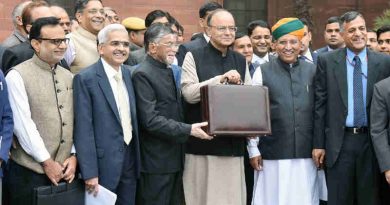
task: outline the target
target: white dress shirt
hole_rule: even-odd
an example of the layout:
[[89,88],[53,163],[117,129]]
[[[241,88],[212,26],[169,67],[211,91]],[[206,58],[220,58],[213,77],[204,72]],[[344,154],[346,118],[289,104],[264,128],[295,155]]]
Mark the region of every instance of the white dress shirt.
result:
[[[18,141],[25,152],[34,158],[34,160],[40,163],[47,160],[51,157],[47,149],[46,148],[42,138],[39,133],[35,123],[31,118],[31,114],[30,107],[27,94],[23,80],[19,73],[14,70],[10,70],[6,77],[6,81],[8,85],[9,97],[10,104],[13,112],[14,128],[14,132],[17,137]],[[72,145],[71,153],[76,153],[74,145]]]
[[[114,77],[119,71],[122,75],[120,67],[117,71],[102,58],[101,59],[104,70],[108,78],[115,100],[118,111],[119,112],[120,107],[119,103],[118,92],[117,86],[122,86],[124,91],[125,91],[125,99],[127,100],[127,104],[130,105],[128,93],[127,88],[124,82],[124,80],[122,80],[122,85],[118,85],[118,84]],[[122,74],[123,78],[127,77],[129,76],[123,76]],[[131,116],[130,113],[129,111],[129,116]],[[130,109],[129,110],[130,112]]]

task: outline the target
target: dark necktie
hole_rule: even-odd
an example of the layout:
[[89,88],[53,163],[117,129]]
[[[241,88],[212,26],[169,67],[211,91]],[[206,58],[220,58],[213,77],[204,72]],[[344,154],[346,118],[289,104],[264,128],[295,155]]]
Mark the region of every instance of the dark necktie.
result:
[[250,63],[249,66],[249,72],[252,79],[255,71],[255,67],[253,63]]
[[353,90],[354,110],[354,125],[355,127],[359,127],[366,126],[365,119],[365,111],[363,97],[363,91],[362,76],[361,61],[359,57],[355,56],[353,60],[354,64],[353,81]]

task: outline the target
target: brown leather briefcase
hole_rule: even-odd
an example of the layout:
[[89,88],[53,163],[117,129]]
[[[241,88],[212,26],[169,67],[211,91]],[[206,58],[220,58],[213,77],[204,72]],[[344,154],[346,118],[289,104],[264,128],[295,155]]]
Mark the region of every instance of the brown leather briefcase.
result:
[[202,87],[201,88],[201,95],[202,117],[203,121],[208,121],[208,126],[204,129],[208,134],[217,136],[219,135],[240,136],[242,137],[260,135],[271,135],[270,109],[269,104],[268,88],[264,86],[238,85],[207,85]]

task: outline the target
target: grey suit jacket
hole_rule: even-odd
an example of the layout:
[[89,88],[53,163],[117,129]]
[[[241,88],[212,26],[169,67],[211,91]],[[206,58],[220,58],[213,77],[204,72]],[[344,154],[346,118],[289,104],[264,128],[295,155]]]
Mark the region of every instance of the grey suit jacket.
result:
[[10,36],[6,38],[2,44],[3,46],[8,48],[11,47],[15,46],[24,42],[28,39],[22,35],[19,31],[14,30],[12,34]]
[[131,66],[133,66],[139,64],[144,61],[147,55],[146,54],[144,46],[143,48],[130,52],[130,54],[127,60],[124,64]]
[[377,83],[374,87],[373,96],[371,106],[371,129],[370,129],[373,145],[379,164],[380,169],[382,172],[390,170],[390,151],[389,130],[390,102],[390,78],[387,78]]
[[[319,148],[326,149],[326,165],[331,168],[336,161],[342,148],[346,119],[348,112],[348,97],[347,78],[346,55],[346,48],[342,48],[318,56],[317,70],[314,83],[315,89],[314,133],[313,144],[314,148]],[[367,116],[370,116],[370,107],[374,84],[390,75],[390,56],[374,52],[367,50],[368,68],[367,82],[366,107]]]

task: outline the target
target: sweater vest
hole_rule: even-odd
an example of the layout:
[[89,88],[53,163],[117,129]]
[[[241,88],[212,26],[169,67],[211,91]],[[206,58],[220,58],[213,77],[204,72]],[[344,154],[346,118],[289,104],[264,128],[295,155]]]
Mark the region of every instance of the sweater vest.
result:
[[[245,79],[246,60],[243,56],[229,49],[225,56],[209,43],[206,47],[196,49],[191,52],[195,62],[197,75],[200,83],[218,75],[222,75],[230,70],[237,70],[240,75],[242,80]],[[245,149],[245,142],[244,138],[230,137],[219,136],[209,141],[199,139],[191,136],[187,142],[186,153],[200,155],[230,156],[243,156]],[[194,104],[186,103],[185,106],[185,118],[186,122],[191,124],[194,123],[201,122],[201,104],[199,103]]]
[[[31,113],[31,117],[36,126],[39,133],[52,159],[62,164],[70,155],[71,148],[73,143],[73,92],[72,83],[73,75],[67,70],[59,66],[53,69],[35,55],[30,59],[14,67],[14,70],[18,72],[23,80],[29,103]],[[11,159],[20,165],[32,170],[37,173],[44,174],[44,170],[39,163],[23,150],[18,142],[15,148],[11,150]]]
[[81,70],[91,65],[96,62],[100,58],[99,54],[97,50],[97,36],[91,33],[84,29],[80,26],[78,29],[70,34],[70,38],[75,47],[75,54],[76,52],[75,58],[70,67],[71,72],[75,74],[79,73],[80,71]]

